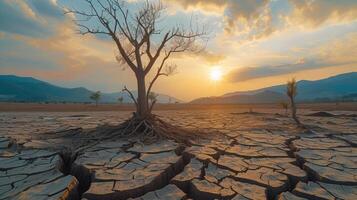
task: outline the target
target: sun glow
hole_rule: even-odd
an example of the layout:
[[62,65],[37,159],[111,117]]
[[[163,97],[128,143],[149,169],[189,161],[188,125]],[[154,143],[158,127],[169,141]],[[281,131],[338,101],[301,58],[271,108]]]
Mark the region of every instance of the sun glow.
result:
[[212,68],[210,72],[210,79],[214,81],[218,81],[222,79],[222,71],[218,68]]

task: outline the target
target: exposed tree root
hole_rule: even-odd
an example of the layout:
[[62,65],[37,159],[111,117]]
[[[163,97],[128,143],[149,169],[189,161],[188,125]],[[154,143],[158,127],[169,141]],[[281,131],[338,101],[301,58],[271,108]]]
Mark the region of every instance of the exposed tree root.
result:
[[134,116],[123,123],[107,132],[104,137],[107,138],[123,137],[127,138],[134,137],[138,138],[140,142],[147,144],[153,143],[159,140],[164,139],[168,139],[173,140],[179,143],[191,145],[192,141],[196,140],[200,138],[206,138],[212,135],[201,130],[192,130],[173,125],[162,120],[155,115],[151,115],[143,119],[138,118]]

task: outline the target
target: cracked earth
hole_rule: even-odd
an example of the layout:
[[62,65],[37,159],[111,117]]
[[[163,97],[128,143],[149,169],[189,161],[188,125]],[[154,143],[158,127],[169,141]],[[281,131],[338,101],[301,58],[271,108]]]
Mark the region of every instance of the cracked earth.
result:
[[[212,131],[216,132],[213,139],[197,139],[192,146],[183,146],[171,141],[162,141],[149,145],[144,145],[133,139],[110,139],[97,140],[91,136],[99,130],[114,131],[107,127],[121,123],[130,116],[130,112],[64,113],[0,113],[0,199],[143,199],[250,199],[254,200],[267,199],[289,200],[310,199],[357,199],[357,118],[349,116],[321,117],[301,115],[301,120],[310,130],[298,129],[291,119],[274,112],[246,114],[215,110],[197,111],[158,111],[158,115],[167,122],[184,127]],[[65,174],[61,168],[64,162],[58,152],[66,147],[81,152],[73,164],[91,172],[91,185],[84,190],[84,178],[76,173]]]

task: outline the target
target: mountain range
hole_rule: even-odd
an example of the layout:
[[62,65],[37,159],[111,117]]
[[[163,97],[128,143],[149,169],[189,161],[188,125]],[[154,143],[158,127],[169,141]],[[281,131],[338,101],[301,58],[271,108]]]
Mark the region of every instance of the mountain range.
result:
[[[39,80],[31,77],[21,77],[13,75],[0,75],[0,101],[13,102],[89,102],[93,101],[88,97],[94,92],[83,87],[73,88],[66,88],[57,86],[44,81]],[[127,93],[123,92],[116,92],[114,93],[102,93],[101,96],[100,102],[105,103],[111,103],[118,102],[118,98],[123,96],[123,103],[131,103],[132,101]],[[160,94],[157,98],[157,103],[166,103],[170,102],[173,103],[182,101],[173,97],[164,94]],[[132,91],[133,95],[136,96],[138,92]]]
[[[67,88],[61,87],[30,77],[23,77],[12,75],[0,75],[0,101],[13,102],[91,102],[90,95],[94,92],[83,87],[73,88]],[[319,80],[313,81],[302,80],[297,82],[298,94],[296,98],[297,102],[314,102],[339,101],[357,101],[357,72],[351,72]],[[197,98],[189,103],[196,104],[222,104],[255,103],[275,103],[287,101],[286,90],[286,85],[278,85],[255,90],[234,92],[225,94],[221,96]],[[128,94],[124,92],[117,92],[115,93],[102,93],[100,102],[105,103],[111,103],[118,102],[118,97],[123,97],[123,102],[128,104],[132,102]],[[182,101],[164,94],[160,94],[157,98],[159,103],[173,103]],[[132,91],[135,97],[138,94],[134,91]]]
[[[297,82],[297,89],[298,93],[295,99],[299,102],[316,102],[341,101],[357,101],[357,72],[352,72],[334,76],[324,79],[313,81],[302,80]],[[189,103],[196,104],[223,104],[246,103],[276,103],[288,100],[287,99],[286,92],[286,85],[277,85],[256,90],[228,93],[221,96],[197,98]]]

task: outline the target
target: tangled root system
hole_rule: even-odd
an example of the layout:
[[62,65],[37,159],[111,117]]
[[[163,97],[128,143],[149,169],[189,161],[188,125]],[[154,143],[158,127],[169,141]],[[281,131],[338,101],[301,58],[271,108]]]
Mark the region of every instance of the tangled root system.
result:
[[113,128],[107,138],[112,138],[116,136],[123,137],[139,137],[140,141],[146,144],[155,142],[162,139],[166,139],[173,140],[179,143],[188,144],[192,144],[192,141],[196,140],[200,138],[209,136],[209,134],[199,130],[194,130],[188,129],[173,125],[164,121],[155,115],[150,115],[145,118],[139,118],[134,115],[134,116],[124,122],[115,128]]

